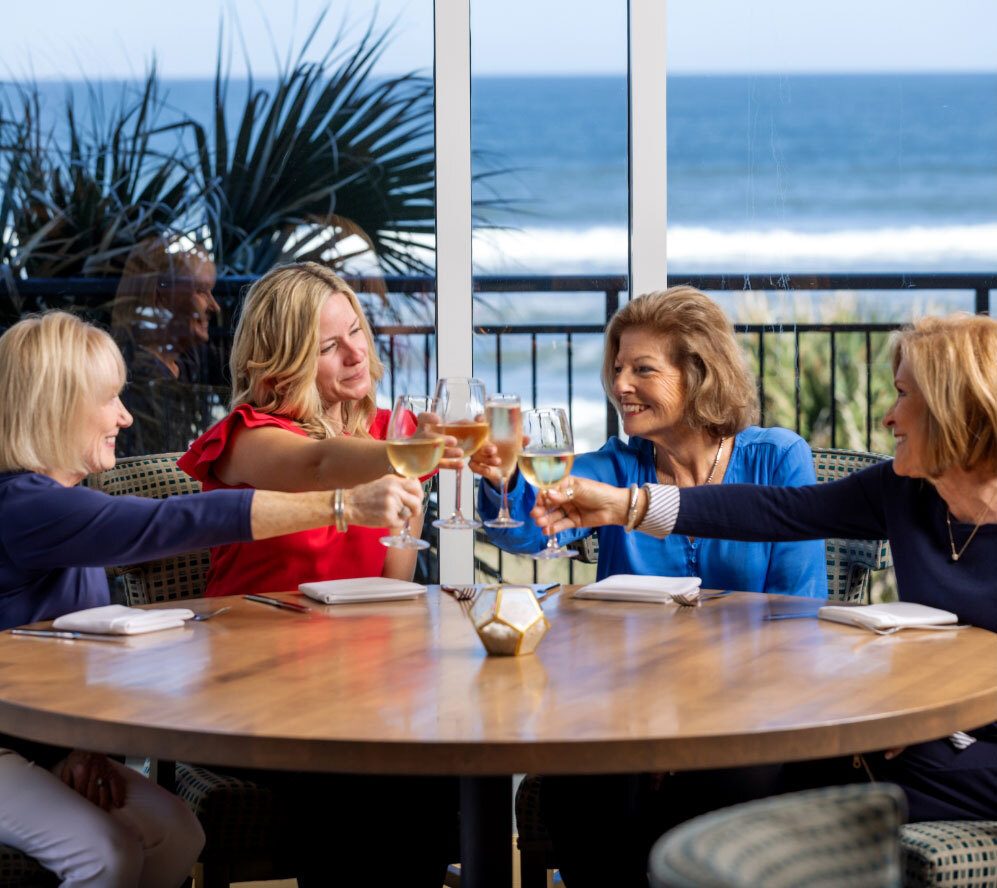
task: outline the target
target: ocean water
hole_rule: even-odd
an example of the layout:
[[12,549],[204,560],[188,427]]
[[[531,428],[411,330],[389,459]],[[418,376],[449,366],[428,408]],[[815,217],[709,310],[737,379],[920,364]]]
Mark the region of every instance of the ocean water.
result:
[[[892,75],[674,76],[668,83],[668,261],[671,269],[686,271],[797,271],[988,270],[997,265],[997,75]],[[482,237],[474,256],[479,268],[499,271],[620,272],[626,268],[627,178],[627,105],[624,78],[492,78],[481,78],[473,83],[473,145],[491,166],[505,164],[514,171],[492,183],[500,194],[521,200],[522,210],[508,214],[509,230]]]

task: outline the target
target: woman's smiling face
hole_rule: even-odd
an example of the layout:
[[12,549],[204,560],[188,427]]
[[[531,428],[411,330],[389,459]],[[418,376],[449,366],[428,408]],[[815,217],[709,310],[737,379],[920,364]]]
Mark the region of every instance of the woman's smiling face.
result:
[[894,471],[898,475],[913,477],[927,477],[924,460],[924,449],[926,444],[928,411],[924,397],[905,362],[902,358],[895,373],[896,400],[884,417],[883,425],[893,432],[895,443]]
[[613,393],[623,419],[623,430],[629,436],[639,436],[651,440],[672,430],[684,421],[686,412],[685,381],[681,371],[672,361],[668,339],[660,334],[639,328],[631,328],[622,333],[614,367]]

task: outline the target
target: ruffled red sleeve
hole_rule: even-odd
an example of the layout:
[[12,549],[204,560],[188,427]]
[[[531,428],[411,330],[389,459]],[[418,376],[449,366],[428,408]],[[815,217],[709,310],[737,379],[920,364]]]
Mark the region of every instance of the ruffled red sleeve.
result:
[[229,415],[209,429],[193,442],[187,452],[178,461],[178,466],[189,475],[205,484],[217,485],[221,483],[214,477],[213,466],[223,455],[236,434],[243,428],[275,427],[287,430],[306,437],[306,432],[290,420],[282,416],[261,412],[247,404],[239,404]]

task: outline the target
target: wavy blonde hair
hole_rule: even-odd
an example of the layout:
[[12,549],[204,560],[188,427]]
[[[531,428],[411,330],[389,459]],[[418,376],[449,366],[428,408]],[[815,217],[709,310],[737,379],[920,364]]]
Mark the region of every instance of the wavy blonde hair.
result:
[[378,357],[370,325],[355,293],[344,280],[324,266],[312,261],[275,267],[251,286],[244,300],[234,336],[230,364],[233,383],[232,407],[246,403],[263,412],[283,415],[293,419],[313,438],[321,439],[334,436],[334,429],[327,420],[316,382],[319,353],[319,316],[325,301],[333,294],[341,294],[349,301],[357,316],[367,344],[371,390],[363,399],[342,403],[343,432],[360,437],[369,437],[368,427],[376,410],[376,387],[383,376],[383,365]]
[[946,317],[926,317],[895,333],[892,342],[892,365],[895,374],[901,360],[905,362],[923,396],[927,409],[926,423],[925,469],[929,477],[938,477],[949,468],[956,467],[969,470],[982,466],[997,472],[997,320],[984,316],[959,313]]
[[0,383],[5,391],[0,403],[0,472],[25,470],[49,474],[55,471],[76,473],[89,471],[84,454],[86,443],[81,441],[81,424],[87,410],[100,404],[121,390],[125,380],[125,366],[119,349],[107,333],[67,312],[54,311],[21,319],[0,337]]
[[699,290],[689,286],[677,286],[637,297],[618,310],[611,319],[606,329],[602,381],[607,397],[620,409],[612,391],[621,337],[626,331],[638,329],[658,335],[667,346],[670,358],[683,375],[685,387],[685,422],[691,429],[704,430],[713,437],[730,437],[758,420],[758,399],[755,381],[748,369],[745,356],[734,335],[732,324],[719,306]]

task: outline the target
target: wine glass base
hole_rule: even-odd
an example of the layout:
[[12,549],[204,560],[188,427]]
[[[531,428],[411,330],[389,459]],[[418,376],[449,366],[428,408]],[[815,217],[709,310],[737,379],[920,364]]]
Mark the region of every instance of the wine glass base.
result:
[[378,541],[383,545],[390,548],[413,549],[422,549],[429,548],[430,544],[424,540],[411,536],[407,537],[399,536],[384,536]]
[[494,519],[483,521],[484,527],[495,528],[515,528],[523,526],[524,522],[510,518],[496,518]]
[[467,519],[462,515],[452,515],[446,519],[439,519],[431,523],[434,527],[444,529],[476,529],[482,526],[481,522],[473,519]]
[[574,550],[562,548],[556,549],[544,549],[539,552],[532,555],[533,559],[543,560],[554,559],[571,558],[575,557],[579,554]]

